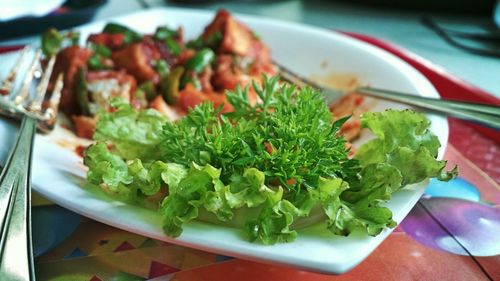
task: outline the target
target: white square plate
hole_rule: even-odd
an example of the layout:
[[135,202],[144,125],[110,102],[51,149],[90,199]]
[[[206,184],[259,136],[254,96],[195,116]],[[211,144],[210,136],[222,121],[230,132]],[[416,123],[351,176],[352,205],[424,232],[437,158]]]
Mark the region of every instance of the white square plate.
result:
[[[85,170],[81,159],[74,151],[74,145],[78,140],[59,126],[50,134],[36,137],[32,178],[34,189],[45,197],[75,212],[110,225],[153,238],[181,245],[241,258],[263,262],[288,265],[314,271],[332,274],[341,274],[351,269],[367,257],[393,230],[387,229],[374,238],[359,231],[347,237],[333,236],[322,223],[299,231],[298,237],[295,242],[270,246],[247,242],[242,230],[199,222],[186,223],[183,234],[175,239],[166,236],[162,230],[162,219],[155,211],[130,205],[102,195],[90,192],[83,187],[85,180]],[[440,97],[432,85],[419,73],[405,62],[386,52],[338,33],[298,24],[240,15],[236,16],[256,31],[270,48],[275,60],[307,77],[314,74],[337,73],[355,74],[361,83],[428,97]],[[195,38],[213,18],[214,12],[168,8],[144,11],[108,20],[127,25],[140,32],[153,32],[158,25],[183,26],[187,38]],[[425,182],[397,191],[387,205],[393,212],[395,221],[400,222],[418,201],[427,183]],[[433,130],[443,145],[440,151],[441,158],[448,135],[448,126],[445,118],[428,114]],[[0,139],[6,140],[0,144],[0,160],[7,154],[9,140],[14,138],[14,124],[0,120]],[[101,31],[106,22],[97,22],[77,28],[85,39],[89,33]],[[379,101],[373,110],[404,107],[390,102]],[[9,68],[11,56],[5,56],[0,61],[4,72]],[[6,73],[0,73],[1,78]]]

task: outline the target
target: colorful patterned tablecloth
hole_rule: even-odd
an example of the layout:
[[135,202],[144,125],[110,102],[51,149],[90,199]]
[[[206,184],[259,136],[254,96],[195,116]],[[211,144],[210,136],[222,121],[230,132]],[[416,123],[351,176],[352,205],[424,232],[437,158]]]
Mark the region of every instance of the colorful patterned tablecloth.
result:
[[[212,281],[235,280],[300,280],[304,281],[341,280],[500,280],[500,132],[480,127],[466,122],[450,119],[450,138],[444,158],[448,160],[450,166],[459,165],[460,177],[447,183],[432,180],[424,196],[406,218],[384,242],[361,264],[346,274],[333,276],[307,272],[292,268],[257,263],[181,247],[123,231],[85,218],[40,199],[34,201],[34,231],[37,280],[80,280],[84,281],[113,280],[176,280],[181,281],[204,280]],[[458,80],[444,70],[428,61],[389,43],[360,34],[346,33],[348,35],[387,50],[411,64],[430,80],[443,97],[476,101],[500,106],[500,100],[465,82]]]
[[[498,184],[451,144],[444,155],[451,165],[459,165],[462,172],[461,177],[449,183],[432,182],[423,198],[400,225],[365,261],[348,273],[338,276],[332,276],[302,271],[293,268],[269,265],[232,258],[182,247],[151,239],[105,225],[79,216],[57,206],[40,206],[35,208],[46,211],[57,225],[70,228],[78,221],[76,229],[61,243],[52,236],[38,243],[46,246],[51,243],[59,245],[36,258],[37,276],[39,280],[80,280],[84,281],[113,280],[170,280],[187,281],[202,280],[213,281],[236,280],[242,281],[259,280],[299,280],[303,281],[344,280],[500,280],[500,244],[499,240],[500,226],[499,216],[500,196]],[[493,224],[488,228],[480,224]],[[61,230],[55,230],[61,235]]]

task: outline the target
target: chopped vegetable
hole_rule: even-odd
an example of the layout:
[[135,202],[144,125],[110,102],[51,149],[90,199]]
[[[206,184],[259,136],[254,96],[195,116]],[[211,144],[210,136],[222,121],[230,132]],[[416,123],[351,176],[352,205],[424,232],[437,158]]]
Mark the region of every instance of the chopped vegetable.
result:
[[50,28],[43,33],[42,36],[41,48],[44,55],[49,56],[57,54],[62,48],[71,45],[77,45],[79,38],[79,33],[75,32],[71,32],[61,33],[55,28]]
[[190,84],[197,90],[201,90],[201,83],[199,79],[192,73],[185,73],[182,77],[180,81],[180,87],[182,88],[184,88],[188,85],[186,84]]
[[223,38],[223,36],[221,32],[219,31],[215,31],[215,32],[211,34],[205,42],[204,42],[206,46],[211,48],[214,49],[219,45]]
[[213,49],[217,48],[221,42],[224,36],[223,37],[222,33],[218,30],[214,32],[206,39],[204,39],[202,35],[194,40],[190,41],[186,44],[186,47],[197,50],[200,50],[206,47]]
[[132,103],[135,108],[146,108],[148,105],[148,99],[145,92],[142,89],[138,88],[133,94],[131,101],[131,105]]
[[105,69],[105,66],[102,64],[101,57],[97,55],[93,55],[92,58],[91,56],[87,62],[88,67],[93,70],[98,70]]
[[110,58],[112,53],[110,49],[104,45],[100,44],[90,43],[92,44],[89,44],[91,49],[95,52],[94,53],[102,57],[106,58]]
[[103,31],[104,33],[115,34],[123,34],[124,36],[123,42],[126,44],[132,43],[138,41],[142,39],[142,36],[138,33],[127,27],[116,23],[109,23],[104,27]]
[[103,61],[106,59],[110,58],[112,53],[110,49],[104,45],[100,44],[90,43],[89,45],[90,49],[94,52],[92,56],[88,60],[87,64],[91,70],[101,70],[110,69],[110,67],[109,66],[104,64]]
[[43,53],[47,56],[50,56],[55,54],[61,49],[61,45],[63,40],[63,37],[56,29],[52,28],[44,32],[42,36],[42,43],[41,45]]
[[86,72],[84,68],[83,67],[78,70],[77,76],[77,80],[75,84],[75,90],[77,98],[79,109],[81,114],[84,115],[90,115],[90,106],[87,86],[86,77]]
[[172,104],[176,104],[179,94],[180,81],[182,76],[184,72],[184,67],[175,67],[168,76],[162,79],[160,85],[160,89],[163,97],[167,103]]
[[171,37],[169,37],[165,39],[165,43],[167,47],[173,55],[178,56],[181,54],[182,50],[181,46]]
[[214,59],[215,55],[213,51],[211,49],[205,48],[198,52],[190,59],[186,62],[185,66],[186,70],[191,70],[197,73],[198,73],[202,72],[204,68],[211,64]]
[[151,81],[147,81],[142,83],[138,86],[138,88],[139,90],[143,92],[144,92],[145,95],[147,100],[152,100],[156,95],[156,91],[155,86]]
[[153,36],[154,39],[162,41],[168,38],[179,35],[178,34],[178,32],[165,26],[160,26],[162,27],[158,27],[154,35]]
[[197,50],[203,49],[201,48],[205,47],[205,42],[202,37],[198,37],[197,39],[190,41],[186,43],[186,47]]
[[167,62],[165,60],[161,59],[156,61],[155,62],[154,60],[153,65],[156,71],[160,76],[161,77],[166,77],[169,73],[169,66]]

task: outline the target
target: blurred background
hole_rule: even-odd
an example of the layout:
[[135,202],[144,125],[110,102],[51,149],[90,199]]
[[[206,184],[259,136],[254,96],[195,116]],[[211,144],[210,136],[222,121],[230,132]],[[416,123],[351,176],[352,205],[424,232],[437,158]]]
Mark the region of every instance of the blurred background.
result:
[[339,31],[359,33],[386,40],[405,48],[445,68],[453,74],[495,95],[500,97],[500,83],[497,82],[500,71],[500,0],[402,0],[398,1],[386,0],[229,0],[222,1],[210,0],[28,0],[1,0],[0,5],[0,45],[32,42],[34,37],[51,25],[61,29],[69,28],[94,20],[103,20],[120,15],[156,7],[177,7],[214,10],[224,8],[236,13],[249,14],[308,24]]

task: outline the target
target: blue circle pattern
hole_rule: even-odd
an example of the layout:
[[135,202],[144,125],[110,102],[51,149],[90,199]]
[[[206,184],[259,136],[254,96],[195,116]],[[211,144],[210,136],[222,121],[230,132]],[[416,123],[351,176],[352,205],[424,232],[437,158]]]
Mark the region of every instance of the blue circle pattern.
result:
[[489,256],[500,255],[500,209],[481,201],[480,191],[471,183],[462,178],[457,178],[445,183],[432,178],[425,192],[424,196],[401,224],[401,228],[410,236],[417,241],[427,246],[460,255]]
[[430,181],[429,185],[425,191],[425,195],[432,197],[441,197],[461,199],[477,202],[480,201],[480,193],[478,189],[471,183],[461,178],[456,178],[448,182],[444,182],[433,178]]

